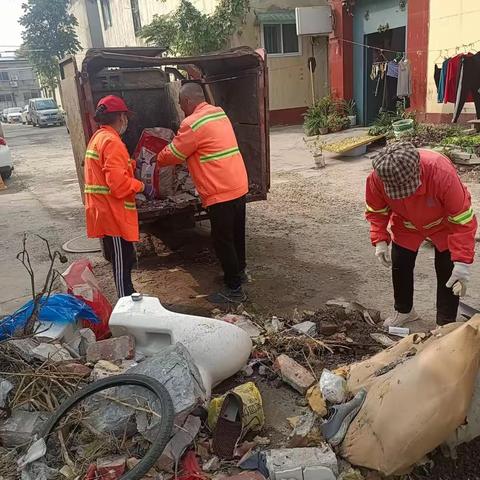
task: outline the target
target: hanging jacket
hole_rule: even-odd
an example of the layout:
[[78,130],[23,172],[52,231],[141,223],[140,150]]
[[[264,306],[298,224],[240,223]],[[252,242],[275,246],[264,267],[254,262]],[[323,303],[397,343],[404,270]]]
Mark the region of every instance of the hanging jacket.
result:
[[191,176],[205,208],[217,203],[230,201],[245,195],[248,191],[248,177],[242,156],[239,149],[232,125],[226,114],[222,109],[204,102],[199,104],[193,113],[184,119],[177,134],[171,143],[158,154],[157,160],[160,166],[179,164],[186,162]]
[[134,178],[135,165],[128,152],[126,147],[117,131],[109,126],[102,126],[91,138],[86,151],[84,171],[85,179],[85,200],[87,235],[91,238],[101,238],[105,236],[119,236],[125,240],[134,242],[139,240],[139,232],[138,217],[135,202],[135,194],[143,190],[143,183]]
[[[404,199],[394,200],[386,195],[382,181],[374,171],[368,176],[366,187],[366,217],[370,224],[371,243],[375,245],[381,241],[392,242],[413,251],[417,251],[424,240],[428,237],[440,252],[449,250],[453,261],[473,263],[477,221],[472,209],[470,193],[460,180],[455,168],[448,158],[437,152],[419,149],[420,157],[421,185],[413,195]],[[390,226],[391,234],[387,231]]]
[[[444,103],[456,103],[458,92],[460,73],[462,63],[462,59],[473,55],[469,53],[467,54],[459,54],[449,60],[447,67],[445,82]],[[469,102],[473,101],[473,97],[471,93],[467,97],[466,101]]]
[[454,123],[458,121],[464,106],[467,101],[472,98],[475,104],[476,114],[478,120],[480,117],[480,95],[479,91],[480,87],[480,52],[472,56],[464,56],[462,59],[458,79],[457,90],[457,94],[452,122]]

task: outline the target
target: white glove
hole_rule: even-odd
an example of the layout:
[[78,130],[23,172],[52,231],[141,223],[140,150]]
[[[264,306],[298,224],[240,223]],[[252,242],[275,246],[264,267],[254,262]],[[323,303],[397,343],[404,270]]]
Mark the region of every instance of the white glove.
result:
[[137,206],[140,206],[144,204],[147,200],[146,196],[142,193],[137,193],[135,198]]
[[375,253],[375,255],[378,259],[385,267],[390,268],[392,264],[391,261],[391,257],[389,247],[387,243],[388,242],[383,241],[378,243],[377,243],[375,247],[376,248]]
[[465,296],[468,282],[470,277],[470,264],[459,262],[454,262],[454,266],[451,277],[446,284],[446,288],[452,288],[454,295],[461,297]]

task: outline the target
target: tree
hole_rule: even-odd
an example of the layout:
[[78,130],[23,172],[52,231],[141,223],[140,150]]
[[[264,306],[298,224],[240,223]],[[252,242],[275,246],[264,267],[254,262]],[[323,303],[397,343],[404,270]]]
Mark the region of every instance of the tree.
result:
[[185,56],[202,54],[223,49],[227,46],[230,39],[237,29],[239,24],[249,10],[249,0],[221,0],[211,15],[203,14],[188,0],[180,0],[180,5],[175,11],[166,15],[156,15],[151,23],[142,29],[141,36],[150,44],[161,47],[166,47],[171,53]]
[[57,62],[68,54],[76,54],[81,48],[74,27],[78,25],[77,18],[68,12],[69,0],[28,0],[22,6],[24,13],[19,22],[24,28],[22,35],[23,43],[19,54],[26,55],[31,62],[38,76],[42,87],[51,91],[53,95],[58,84],[59,71]]

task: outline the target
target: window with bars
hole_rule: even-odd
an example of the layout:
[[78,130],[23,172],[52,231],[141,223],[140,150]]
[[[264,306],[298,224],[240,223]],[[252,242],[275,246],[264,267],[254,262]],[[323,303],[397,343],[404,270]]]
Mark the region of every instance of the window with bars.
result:
[[269,55],[300,55],[300,40],[296,32],[296,25],[293,23],[262,23],[263,39],[263,45]]
[[112,17],[110,4],[110,0],[100,0],[100,4],[101,8],[103,23],[105,29],[106,29],[112,26]]
[[132,16],[135,35],[138,36],[142,28],[140,13],[139,3],[138,0],[130,0],[131,6]]
[[13,98],[11,94],[0,94],[0,102],[13,102]]

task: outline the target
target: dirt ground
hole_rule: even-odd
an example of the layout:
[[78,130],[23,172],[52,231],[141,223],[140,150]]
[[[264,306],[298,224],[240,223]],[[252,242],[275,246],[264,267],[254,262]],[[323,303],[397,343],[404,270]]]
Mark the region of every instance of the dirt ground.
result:
[[[294,311],[313,310],[331,298],[346,298],[380,310],[385,317],[393,310],[393,297],[389,271],[377,262],[369,238],[368,225],[364,218],[364,183],[371,168],[370,151],[366,156],[347,159],[326,153],[326,168],[315,170],[312,158],[303,141],[303,136],[299,126],[272,130],[271,138],[272,185],[267,201],[249,204],[247,211],[247,229],[248,269],[252,279],[247,288],[249,299],[246,305],[248,312],[290,316]],[[161,256],[156,258],[139,258],[138,268],[134,275],[134,283],[140,292],[157,296],[166,304],[180,311],[208,313],[212,306],[202,297],[220,286],[220,270],[210,245],[208,222],[202,222],[196,229],[173,233],[151,230]],[[434,253],[431,247],[425,243],[417,260],[415,292],[415,307],[425,321],[421,327],[433,326],[435,319],[435,277],[433,263]],[[480,304],[477,292],[480,285],[480,270],[474,267],[466,303],[476,307]],[[102,286],[114,296],[108,267],[102,268]],[[480,183],[469,183],[475,207],[480,204]]]
[[[328,299],[341,297],[378,310],[385,316],[392,310],[392,291],[389,272],[376,261],[364,217],[364,184],[371,167],[370,152],[366,156],[346,159],[326,154],[326,168],[317,170],[299,127],[273,129],[271,136],[272,185],[267,201],[249,204],[247,212],[248,269],[252,279],[247,287],[249,299],[243,307],[258,318],[269,319],[273,314],[289,321],[297,313],[319,309]],[[16,161],[16,170],[8,184],[8,190],[0,193],[1,226],[2,230],[0,259],[2,266],[0,313],[9,313],[27,299],[29,289],[24,272],[15,259],[23,231],[38,232],[49,238],[56,247],[84,232],[83,213],[68,136],[64,129],[39,130],[32,127],[6,127],[6,134]],[[133,278],[138,291],[159,297],[163,304],[176,311],[210,316],[212,308],[204,296],[221,286],[220,270],[210,246],[208,222],[203,222],[194,229],[175,232],[160,232],[151,226],[149,235],[139,248],[140,254]],[[302,399],[283,386],[259,379],[270,431],[273,437],[282,438],[289,431],[286,418],[302,412]],[[416,272],[415,307],[425,320],[425,326],[433,326],[435,315],[435,280],[432,249],[424,245],[419,256]],[[465,448],[456,471],[451,461],[438,460],[436,469],[424,478],[463,479],[480,478],[475,472],[480,443],[474,442]],[[99,255],[92,255],[97,276],[105,293],[114,303],[115,297],[111,267]],[[466,302],[475,307],[479,306],[480,269],[474,267]],[[474,176],[467,176],[475,210],[480,206],[480,185]],[[45,251],[35,243],[33,257],[41,273],[46,265]],[[142,253],[146,247],[156,248],[156,255]],[[363,350],[358,353],[360,357],[370,352]],[[70,262],[80,256],[69,255]]]

